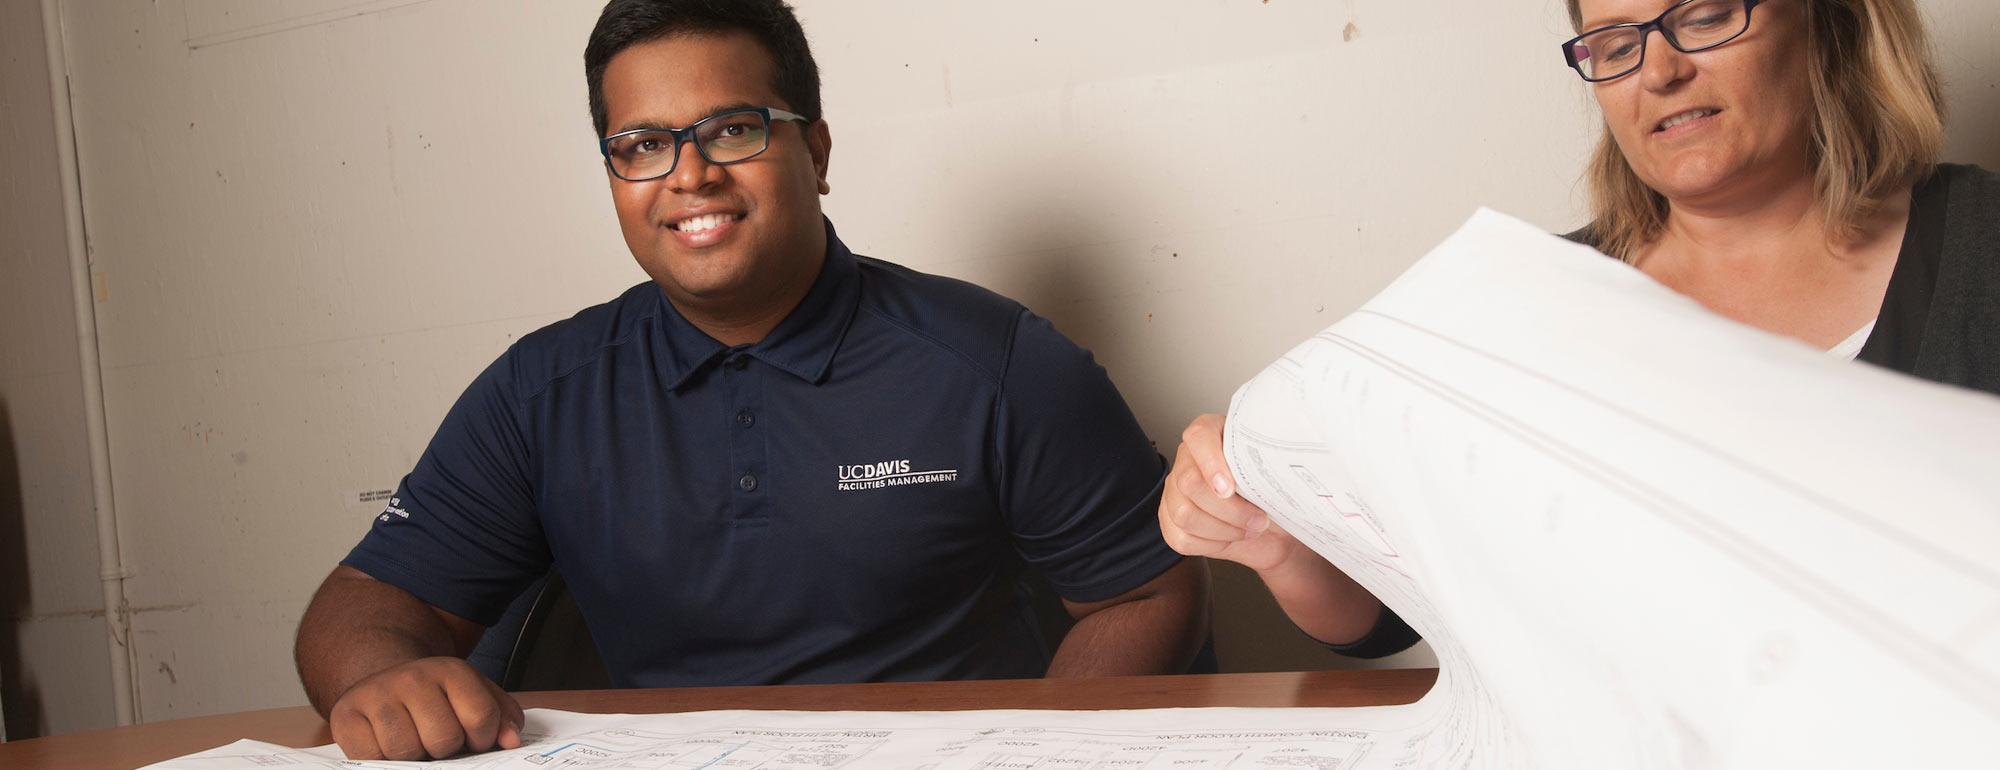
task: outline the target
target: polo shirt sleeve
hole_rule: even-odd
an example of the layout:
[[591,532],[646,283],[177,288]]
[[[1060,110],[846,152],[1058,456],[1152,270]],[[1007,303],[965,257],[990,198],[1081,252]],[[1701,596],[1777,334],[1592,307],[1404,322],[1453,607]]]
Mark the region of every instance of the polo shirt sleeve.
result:
[[548,570],[551,560],[535,509],[527,425],[512,376],[514,353],[510,350],[480,375],[452,407],[413,470],[402,481],[389,505],[342,563],[405,590],[432,606],[490,627],[517,594]]
[[1385,604],[1378,615],[1377,621],[1362,638],[1346,644],[1336,645],[1314,640],[1332,651],[1348,657],[1371,659],[1386,657],[1407,650],[1421,640],[1421,636],[1396,613]]
[[1156,516],[1166,466],[1102,367],[1086,351],[1058,333],[1048,321],[1025,310],[1019,316],[1001,382],[995,434],[999,502],[1021,556],[1065,598],[1078,602],[1099,601],[1129,591],[1156,577],[1182,558],[1163,541]]

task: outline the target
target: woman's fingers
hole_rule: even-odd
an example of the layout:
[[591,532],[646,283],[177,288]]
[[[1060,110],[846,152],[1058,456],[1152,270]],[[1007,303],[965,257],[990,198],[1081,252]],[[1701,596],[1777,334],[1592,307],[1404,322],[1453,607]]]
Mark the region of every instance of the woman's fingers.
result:
[[1195,472],[1216,497],[1225,498],[1234,496],[1234,484],[1224,451],[1223,440],[1225,421],[1220,414],[1205,414],[1197,417],[1183,432],[1182,448],[1195,465]]

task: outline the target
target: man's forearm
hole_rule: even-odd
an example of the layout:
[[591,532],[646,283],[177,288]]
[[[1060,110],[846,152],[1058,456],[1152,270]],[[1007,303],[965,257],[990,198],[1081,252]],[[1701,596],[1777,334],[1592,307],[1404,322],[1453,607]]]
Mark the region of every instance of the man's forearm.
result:
[[1208,574],[1205,559],[1187,559],[1139,589],[1081,616],[1056,651],[1046,676],[1051,678],[1184,673],[1209,634]]
[[406,592],[343,567],[330,576],[315,595],[301,622],[294,653],[303,686],[314,708],[324,717],[343,693],[364,678],[397,665],[428,657],[462,654],[453,630],[427,605]]

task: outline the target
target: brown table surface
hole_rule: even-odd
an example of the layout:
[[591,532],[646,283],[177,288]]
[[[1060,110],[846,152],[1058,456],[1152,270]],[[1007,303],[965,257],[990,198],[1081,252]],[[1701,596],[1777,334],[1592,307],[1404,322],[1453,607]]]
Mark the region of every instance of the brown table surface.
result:
[[[1130,677],[1071,680],[1038,680],[543,692],[518,694],[522,706],[600,713],[661,713],[727,709],[847,710],[1102,709],[1185,707],[1336,707],[1404,704],[1419,698],[1435,682],[1435,669]],[[332,743],[325,723],[306,706],[174,720],[0,744],[0,767],[9,770],[49,770],[133,768],[249,738],[298,748]]]

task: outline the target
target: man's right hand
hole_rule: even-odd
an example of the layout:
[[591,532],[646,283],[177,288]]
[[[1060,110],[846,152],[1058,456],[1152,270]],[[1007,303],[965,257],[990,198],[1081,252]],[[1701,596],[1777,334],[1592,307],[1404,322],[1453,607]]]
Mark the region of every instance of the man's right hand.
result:
[[1159,517],[1163,537],[1169,546],[1182,554],[1235,561],[1261,573],[1278,567],[1304,548],[1292,536],[1272,524],[1264,511],[1235,494],[1234,482],[1223,451],[1224,417],[1208,413],[1196,418],[1186,429],[1173,466],[1163,488]]
[[514,698],[458,657],[428,657],[398,665],[364,678],[339,697],[327,716],[334,740],[349,760],[409,760],[442,759],[464,752],[483,752],[495,748],[510,749],[519,747],[523,712]]

